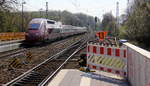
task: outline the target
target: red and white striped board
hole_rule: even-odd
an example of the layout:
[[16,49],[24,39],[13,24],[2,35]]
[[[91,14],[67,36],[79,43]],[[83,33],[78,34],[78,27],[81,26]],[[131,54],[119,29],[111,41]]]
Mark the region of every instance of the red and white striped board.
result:
[[87,64],[88,68],[97,70],[102,71],[109,72],[107,73],[112,73],[122,76],[126,77],[127,76],[127,72],[123,70],[115,68],[109,67],[102,65],[100,65],[88,62],[88,64],[87,62],[88,66]]
[[117,57],[121,58],[125,58],[125,60],[127,56],[127,52],[126,48],[122,48],[112,47],[103,46],[95,44],[88,44],[87,48],[87,52],[88,56],[90,54],[94,55],[93,54],[98,56],[102,56],[103,55],[109,57],[116,57],[119,58]]
[[[90,43],[91,44],[87,44],[87,66],[91,69],[102,71],[103,71],[116,74],[122,76],[127,77],[127,51],[126,53],[127,49],[125,48],[112,47],[104,46],[100,45],[95,43],[94,44]],[[124,64],[125,66],[122,68],[118,68],[113,66],[101,64],[102,63],[96,63],[98,62],[94,59],[100,58],[101,55],[103,58],[106,58],[105,63],[108,57],[109,58],[114,58],[118,60],[121,60]],[[90,62],[91,58],[95,60],[96,61],[91,61]]]

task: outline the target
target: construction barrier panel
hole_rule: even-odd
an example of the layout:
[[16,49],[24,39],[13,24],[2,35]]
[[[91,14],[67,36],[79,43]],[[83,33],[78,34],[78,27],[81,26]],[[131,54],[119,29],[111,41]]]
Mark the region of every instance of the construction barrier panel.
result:
[[87,46],[87,66],[91,69],[103,71],[116,74],[124,77],[127,77],[127,55],[126,48],[121,48],[108,46],[104,46],[94,43],[96,44],[92,43],[88,43]]
[[25,39],[25,32],[9,32],[5,33],[0,33],[0,41],[4,41],[15,40],[21,40]]

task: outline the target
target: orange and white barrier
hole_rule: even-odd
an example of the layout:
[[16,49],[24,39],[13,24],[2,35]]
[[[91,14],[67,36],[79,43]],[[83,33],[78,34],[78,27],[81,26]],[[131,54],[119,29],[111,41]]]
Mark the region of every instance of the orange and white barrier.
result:
[[98,56],[101,55],[105,56],[109,57],[107,56],[111,57],[115,57],[119,58],[117,57],[122,58],[126,58],[127,56],[126,52],[127,54],[127,52],[125,48],[124,48],[110,47],[98,45],[99,44],[88,44],[87,48],[89,48],[87,50],[88,54],[94,55],[93,54]]
[[114,68],[105,66],[103,65],[98,65],[93,63],[89,63],[88,61],[88,68],[97,70],[102,71],[108,72],[109,73],[113,73],[121,76],[125,76],[126,77],[127,76],[127,72],[121,69]]
[[104,46],[97,44],[89,43],[91,44],[87,44],[87,66],[91,69],[102,71],[103,71],[116,74],[122,76],[127,77],[127,51],[126,53],[127,49],[125,48],[112,47]]
[[25,32],[9,32],[5,33],[0,33],[0,41],[5,41],[12,40],[16,40],[25,39]]

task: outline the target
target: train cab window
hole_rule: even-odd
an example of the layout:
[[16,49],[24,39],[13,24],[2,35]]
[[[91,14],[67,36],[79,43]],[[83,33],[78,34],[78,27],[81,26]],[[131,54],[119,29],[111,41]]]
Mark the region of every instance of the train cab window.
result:
[[55,24],[55,22],[53,21],[47,21],[48,24]]
[[41,24],[29,24],[29,29],[38,29],[40,25]]

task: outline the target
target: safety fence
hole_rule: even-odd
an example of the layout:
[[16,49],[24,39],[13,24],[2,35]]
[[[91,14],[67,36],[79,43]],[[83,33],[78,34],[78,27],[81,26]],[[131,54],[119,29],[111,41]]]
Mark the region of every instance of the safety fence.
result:
[[91,69],[102,71],[103,71],[116,74],[124,77],[127,77],[127,52],[126,48],[121,47],[123,48],[108,46],[106,46],[100,45],[96,43],[88,43],[87,46],[87,66]]
[[25,39],[25,32],[8,32],[4,33],[0,33],[0,41],[4,41],[15,40],[20,40]]

